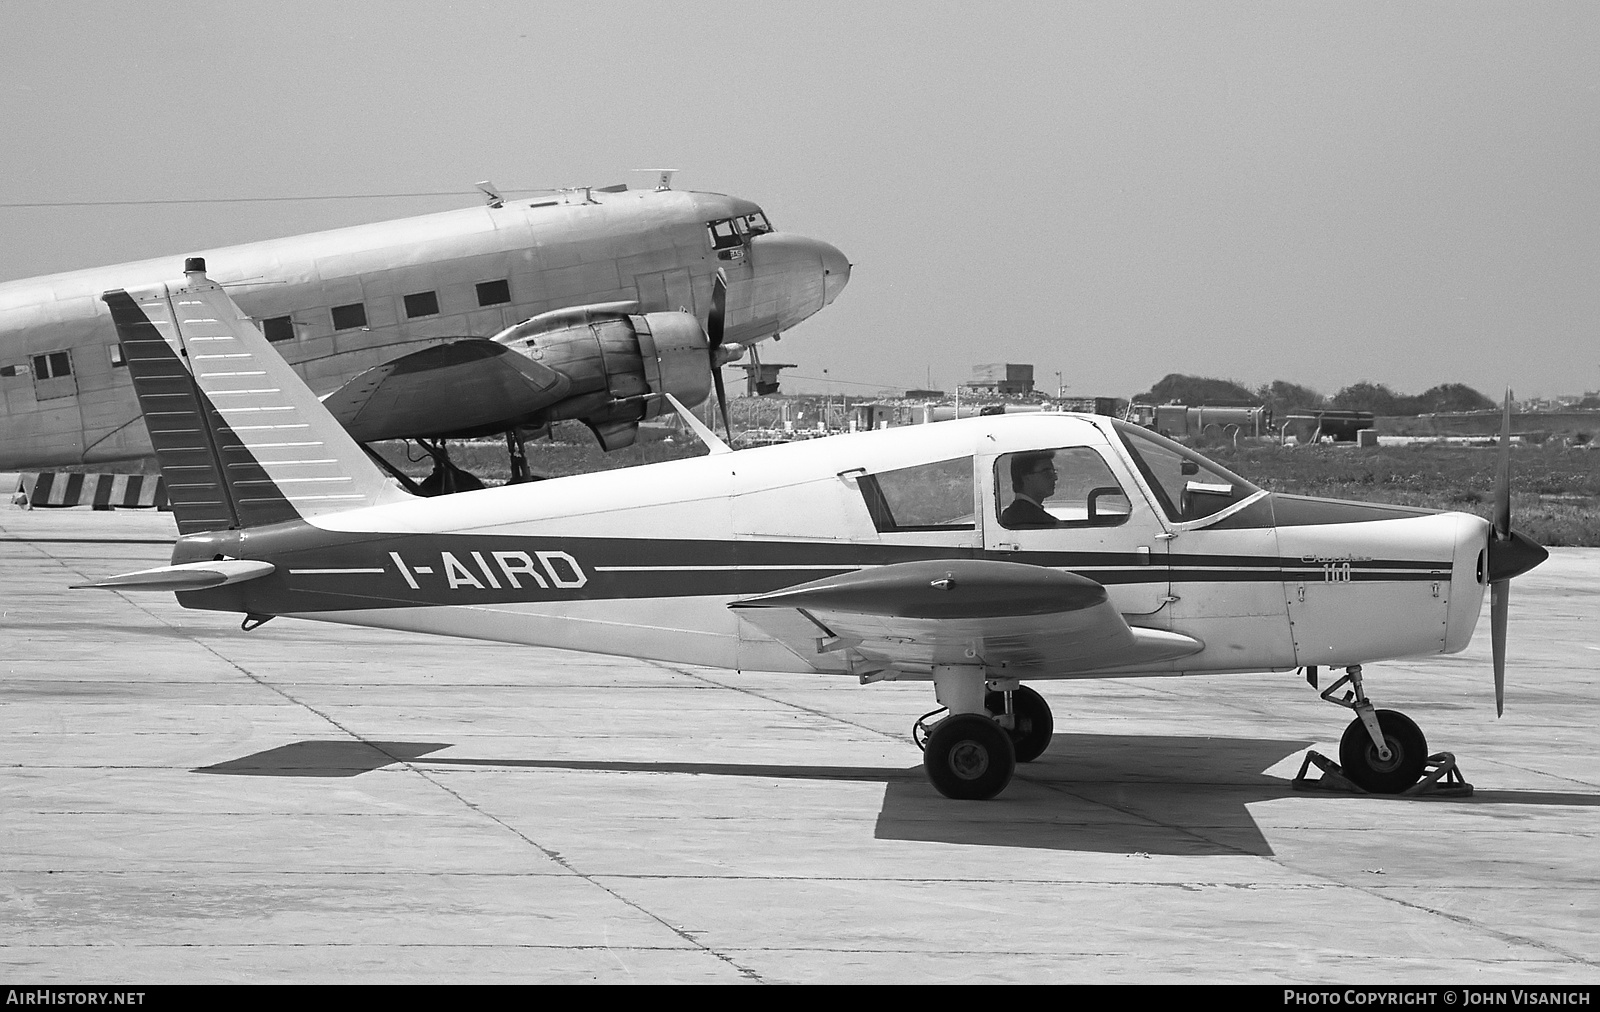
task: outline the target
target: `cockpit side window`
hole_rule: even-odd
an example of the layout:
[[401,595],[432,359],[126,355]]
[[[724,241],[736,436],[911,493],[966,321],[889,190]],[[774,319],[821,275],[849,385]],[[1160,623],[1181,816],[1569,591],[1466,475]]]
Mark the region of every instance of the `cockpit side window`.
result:
[[735,219],[724,219],[708,223],[713,249],[718,250],[727,249],[741,245],[743,240],[738,230],[735,226]]
[[973,530],[973,458],[969,456],[861,476],[856,482],[876,528],[882,532],[957,530]]
[[1002,527],[1020,529],[1117,526],[1127,522],[1133,507],[1127,494],[1101,455],[1090,447],[1073,447],[1035,450],[1001,455],[995,460],[995,508]]
[[1167,515],[1172,521],[1185,522],[1203,519],[1259,491],[1258,487],[1182,445],[1135,425],[1119,421],[1113,423],[1119,436]]

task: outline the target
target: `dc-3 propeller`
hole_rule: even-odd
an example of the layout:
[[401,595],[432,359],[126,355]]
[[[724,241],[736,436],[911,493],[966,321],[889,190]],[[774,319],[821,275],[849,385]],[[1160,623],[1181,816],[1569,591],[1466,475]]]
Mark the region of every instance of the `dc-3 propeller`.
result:
[[708,341],[708,360],[717,402],[725,433],[731,438],[731,430],[721,367],[742,358],[747,350],[743,344],[724,342],[724,328],[728,284],[724,272],[719,269],[714,279],[711,306],[706,325],[706,334]]
[[1511,402],[1508,390],[1505,404],[1500,438],[1492,529],[1487,548],[1487,573],[1491,594],[1491,635],[1497,715],[1503,715],[1507,621],[1510,580],[1536,567],[1548,557],[1547,550],[1511,528],[1509,447],[1511,423]]

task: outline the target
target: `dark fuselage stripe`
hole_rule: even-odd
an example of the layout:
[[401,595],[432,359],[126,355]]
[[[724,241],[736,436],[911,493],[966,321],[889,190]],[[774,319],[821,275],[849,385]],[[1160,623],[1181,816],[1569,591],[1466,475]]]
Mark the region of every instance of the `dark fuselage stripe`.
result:
[[773,592],[846,572],[937,557],[1002,561],[1067,570],[1107,586],[1225,583],[1438,581],[1449,577],[1450,562],[1420,560],[1326,560],[1314,564],[1303,558],[1086,552],[985,552],[979,549],[798,542],[525,537],[508,535],[341,533],[296,524],[245,533],[238,556],[274,563],[277,572],[249,582],[185,594],[185,604],[272,614],[350,609],[704,596],[742,597]]

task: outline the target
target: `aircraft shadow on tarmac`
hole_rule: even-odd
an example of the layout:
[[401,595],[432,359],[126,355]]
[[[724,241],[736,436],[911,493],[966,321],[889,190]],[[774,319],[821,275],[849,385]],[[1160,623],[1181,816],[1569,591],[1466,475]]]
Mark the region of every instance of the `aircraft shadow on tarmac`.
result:
[[[1287,780],[1260,773],[1311,744],[1303,741],[1244,738],[1058,734],[1043,757],[1018,768],[1017,778],[1000,798],[984,802],[958,802],[941,797],[928,783],[920,767],[869,767],[720,763],[500,759],[433,756],[450,743],[334,740],[302,741],[191,771],[219,775],[325,778],[353,777],[402,762],[423,766],[600,771],[883,783],[886,789],[874,836],[879,839],[1131,854],[1195,855],[1238,854],[1265,856],[1274,853],[1248,811],[1249,804],[1304,795]],[[1514,804],[1600,807],[1600,794],[1518,791],[1477,791],[1469,797],[1392,798],[1395,803]],[[1332,802],[1355,795],[1328,792],[1312,795]]]

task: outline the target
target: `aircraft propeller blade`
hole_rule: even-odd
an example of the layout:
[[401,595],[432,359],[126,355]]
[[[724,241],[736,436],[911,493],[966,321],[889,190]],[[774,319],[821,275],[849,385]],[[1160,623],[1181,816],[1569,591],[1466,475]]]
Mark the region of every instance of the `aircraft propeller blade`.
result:
[[1548,551],[1524,535],[1513,530],[1511,525],[1509,444],[1511,432],[1511,391],[1507,389],[1500,435],[1491,533],[1487,545],[1487,571],[1485,575],[1491,586],[1491,634],[1497,715],[1503,715],[1505,663],[1510,580],[1536,567],[1548,557]]
[[1503,716],[1506,634],[1510,581],[1502,580],[1491,583],[1491,629],[1494,676],[1497,716]]
[[1493,523],[1495,540],[1508,540],[1511,536],[1510,499],[1510,468],[1509,447],[1511,420],[1511,391],[1507,389],[1502,424],[1499,440]]
[[727,410],[725,389],[719,361],[719,351],[723,343],[727,290],[727,282],[724,272],[719,269],[714,280],[711,307],[707,322],[708,356],[718,406],[724,426],[725,433],[731,440],[731,427]]

